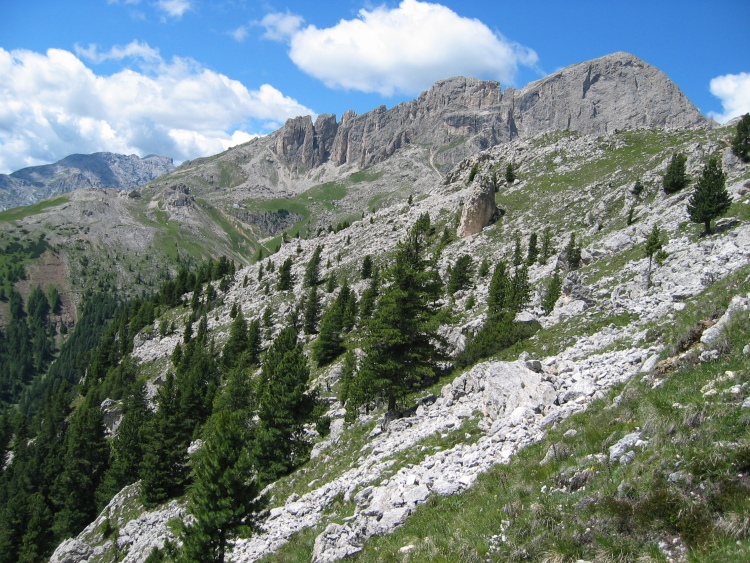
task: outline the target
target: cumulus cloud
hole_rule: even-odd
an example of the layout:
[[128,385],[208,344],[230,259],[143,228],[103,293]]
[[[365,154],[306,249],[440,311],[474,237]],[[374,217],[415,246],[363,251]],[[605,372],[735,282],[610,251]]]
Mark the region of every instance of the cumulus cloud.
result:
[[124,46],[114,46],[108,52],[100,53],[97,45],[91,44],[87,47],[75,46],[75,50],[78,55],[88,59],[95,63],[101,63],[110,60],[121,60],[127,58],[136,58],[145,61],[161,61],[161,57],[158,50],[151,47],[145,42],[140,42],[136,40]]
[[288,12],[284,13],[274,13],[268,14],[260,21],[260,25],[265,28],[264,38],[280,41],[288,41],[298,32],[304,20],[301,16]]
[[[464,75],[497,79],[504,83],[513,84],[519,65],[534,67],[539,59],[535,52],[491,30],[479,20],[462,17],[443,5],[416,0],[403,0],[397,8],[379,7],[371,10],[361,9],[355,19],[341,21],[333,27],[320,29],[312,25],[301,27],[302,20],[289,21],[290,14],[269,14],[267,29],[278,33],[267,32],[267,37],[282,38],[285,31],[289,38],[289,56],[299,68],[332,88],[379,93],[388,97],[397,93],[414,94],[428,87],[436,80],[456,75]],[[275,21],[298,25],[275,26]]]
[[135,44],[101,53],[93,45],[84,50],[93,61],[127,56],[146,59],[147,64],[140,71],[127,69],[110,76],[99,76],[72,53],[61,49],[50,49],[44,54],[23,50],[6,51],[0,47],[0,75],[4,77],[0,93],[0,172],[6,173],[28,166],[55,161],[69,154],[103,151],[143,155],[151,153],[172,156],[177,162],[216,153],[252,138],[253,132],[264,131],[291,117],[314,113],[267,83],[252,91],[241,83],[204,67],[192,60],[176,58],[168,62],[154,56],[155,51],[145,44]]
[[720,113],[714,112],[709,112],[710,117],[723,124],[736,117],[750,112],[750,73],[743,72],[738,74],[730,74],[724,75],[714,78],[710,81],[710,90],[712,94],[720,99],[723,107],[724,111]]
[[156,6],[168,15],[168,16],[180,19],[184,13],[193,8],[192,4],[190,0],[157,0]]

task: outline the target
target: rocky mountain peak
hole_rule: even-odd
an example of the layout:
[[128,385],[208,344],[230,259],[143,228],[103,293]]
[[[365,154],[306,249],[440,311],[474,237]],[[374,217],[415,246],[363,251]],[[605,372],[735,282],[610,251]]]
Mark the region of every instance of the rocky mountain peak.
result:
[[77,189],[86,188],[116,189],[131,191],[163,174],[170,172],[175,169],[172,158],[152,154],[142,158],[135,155],[124,155],[106,152],[89,154],[76,154],[68,156],[55,163],[24,168],[9,175],[0,175],[0,209],[6,209],[22,205],[27,205]]
[[333,115],[322,114],[313,125],[310,116],[291,119],[273,135],[272,149],[288,165],[297,170],[313,168],[329,162],[337,166],[348,164],[364,167],[382,162],[404,146],[414,143],[443,147],[453,143],[458,145],[439,152],[435,164],[445,169],[474,152],[520,137],[530,137],[547,131],[574,130],[584,134],[605,134],[616,130],[644,127],[677,128],[705,127],[711,124],[664,73],[629,53],[619,52],[570,66],[517,90],[508,87],[503,94],[499,82],[463,77],[453,77],[438,81],[416,99],[387,109],[384,105],[362,115],[346,112],[339,123]]

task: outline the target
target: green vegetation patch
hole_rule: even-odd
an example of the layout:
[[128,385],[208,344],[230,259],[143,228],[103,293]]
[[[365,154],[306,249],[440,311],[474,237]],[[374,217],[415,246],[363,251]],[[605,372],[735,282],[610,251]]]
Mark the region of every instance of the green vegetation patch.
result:
[[0,222],[9,222],[18,220],[38,214],[45,210],[65,203],[69,201],[70,195],[64,194],[28,206],[18,207],[0,212]]

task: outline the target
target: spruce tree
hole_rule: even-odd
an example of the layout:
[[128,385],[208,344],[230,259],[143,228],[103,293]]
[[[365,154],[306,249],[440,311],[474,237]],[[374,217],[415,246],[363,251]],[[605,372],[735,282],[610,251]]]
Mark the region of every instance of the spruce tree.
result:
[[527,254],[526,262],[528,266],[532,266],[537,260],[539,254],[538,243],[538,238],[536,232],[533,232],[529,238],[529,244]]
[[229,541],[241,534],[245,536],[257,529],[256,519],[261,507],[257,499],[260,491],[259,483],[254,479],[252,459],[247,447],[252,441],[252,437],[241,417],[221,408],[210,420],[204,433],[204,445],[192,457],[192,483],[188,492],[188,511],[196,519],[193,523],[186,526],[183,533],[183,546],[180,559],[187,562],[224,563]]
[[565,248],[563,257],[568,270],[576,270],[580,267],[581,257],[581,253],[582,251],[580,247],[576,245],[575,233],[571,233],[568,243]]
[[293,262],[291,258],[287,258],[282,264],[279,269],[278,278],[276,289],[279,291],[288,291],[292,289],[294,281],[291,270]]
[[488,311],[487,314],[490,319],[504,313],[509,306],[511,301],[511,280],[508,274],[506,262],[501,261],[496,264],[490,283],[487,304]]
[[424,257],[429,230],[429,215],[424,214],[409,232],[405,241],[398,243],[393,266],[388,273],[391,284],[384,288],[373,316],[367,323],[364,345],[365,353],[357,379],[357,387],[363,391],[358,394],[358,402],[362,404],[378,395],[386,399],[389,411],[395,410],[398,400],[429,377],[434,376],[442,355],[435,344],[443,341],[438,334],[437,309],[434,304],[441,290],[439,276]]
[[552,230],[548,225],[543,231],[541,247],[539,261],[542,264],[546,264],[548,259],[550,258],[555,251],[553,244],[552,237]]
[[449,279],[446,285],[446,293],[449,295],[454,295],[457,291],[471,287],[471,280],[474,270],[474,266],[472,258],[465,254],[458,257],[451,270]]
[[750,113],[746,113],[741,119],[737,125],[735,137],[733,138],[732,145],[732,150],[734,154],[744,162],[750,162]]
[[514,183],[517,178],[514,166],[512,162],[509,162],[506,167],[505,177],[506,181],[509,185]]
[[340,291],[338,296],[337,296],[323,315],[321,320],[318,337],[311,347],[312,358],[319,368],[329,364],[345,351],[343,341],[345,305],[345,299],[341,298],[343,291]]
[[303,279],[303,288],[307,288],[316,286],[320,284],[319,274],[322,248],[319,244],[315,249],[306,267]]
[[711,221],[725,213],[731,205],[732,199],[726,188],[726,180],[719,158],[715,156],[708,159],[701,176],[696,185],[695,190],[688,201],[687,209],[692,222],[704,224],[704,234],[708,235],[712,234]]
[[651,280],[652,262],[654,257],[662,248],[661,233],[657,224],[654,224],[653,228],[645,244],[644,253],[648,259],[647,280],[647,288],[651,288]]
[[549,315],[552,311],[562,291],[562,279],[558,269],[556,268],[547,283],[541,303],[542,309],[545,315]]
[[663,178],[663,189],[665,193],[670,194],[676,193],[684,188],[688,185],[689,181],[686,171],[686,165],[687,157],[681,153],[675,153],[669,163],[665,174]]
[[370,255],[366,255],[363,259],[361,270],[361,276],[362,280],[371,278],[373,265],[372,258]]
[[105,439],[105,430],[99,405],[87,398],[74,413],[66,438],[64,468],[54,486],[54,499],[58,509],[55,515],[53,527],[56,537],[61,539],[77,535],[97,515],[96,491],[107,467],[108,459],[108,449]]
[[187,480],[187,448],[190,436],[180,420],[179,397],[174,375],[170,371],[158,394],[158,408],[151,421],[146,427],[142,461],[139,470],[141,481],[141,498],[145,506],[153,507],[183,493]]
[[317,334],[317,326],[320,314],[320,297],[316,288],[315,287],[311,287],[308,293],[305,309],[303,324],[303,329],[306,334]]
[[285,474],[308,458],[310,445],[305,439],[303,424],[310,419],[314,405],[314,399],[305,392],[310,370],[294,329],[287,327],[281,331],[267,352],[262,369],[255,448],[258,474],[262,484],[266,484]]
[[230,334],[224,346],[222,359],[225,369],[231,369],[237,365],[243,353],[247,351],[249,346],[248,324],[240,312],[234,319],[230,328]]

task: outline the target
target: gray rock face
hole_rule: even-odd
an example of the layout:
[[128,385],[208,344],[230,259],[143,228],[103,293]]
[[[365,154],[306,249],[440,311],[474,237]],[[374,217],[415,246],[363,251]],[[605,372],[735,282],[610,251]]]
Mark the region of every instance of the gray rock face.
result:
[[568,67],[519,90],[509,88],[503,93],[498,82],[459,77],[439,81],[415,100],[387,109],[384,105],[359,116],[347,111],[337,124],[334,115],[320,115],[314,124],[309,116],[290,119],[284,127],[272,135],[272,150],[288,165],[297,170],[320,166],[329,161],[335,165],[354,164],[363,167],[381,162],[409,143],[424,143],[442,146],[461,140],[456,146],[435,155],[435,163],[440,167],[450,166],[467,155],[517,137],[529,137],[543,132],[568,129],[587,134],[603,134],[619,129],[646,127],[682,128],[706,126],[710,123],[663,72],[627,53],[620,52]]
[[86,155],[77,154],[69,156],[53,164],[25,168],[8,175],[0,175],[0,210],[35,203],[47,198],[77,189],[86,188],[116,189],[130,191],[162,175],[174,170],[172,159],[167,157],[152,155],[141,158],[135,155],[123,155],[103,152]]
[[460,225],[457,232],[458,236],[463,238],[478,233],[494,219],[498,212],[497,206],[495,202],[495,189],[488,177],[482,176],[476,184],[463,208]]

